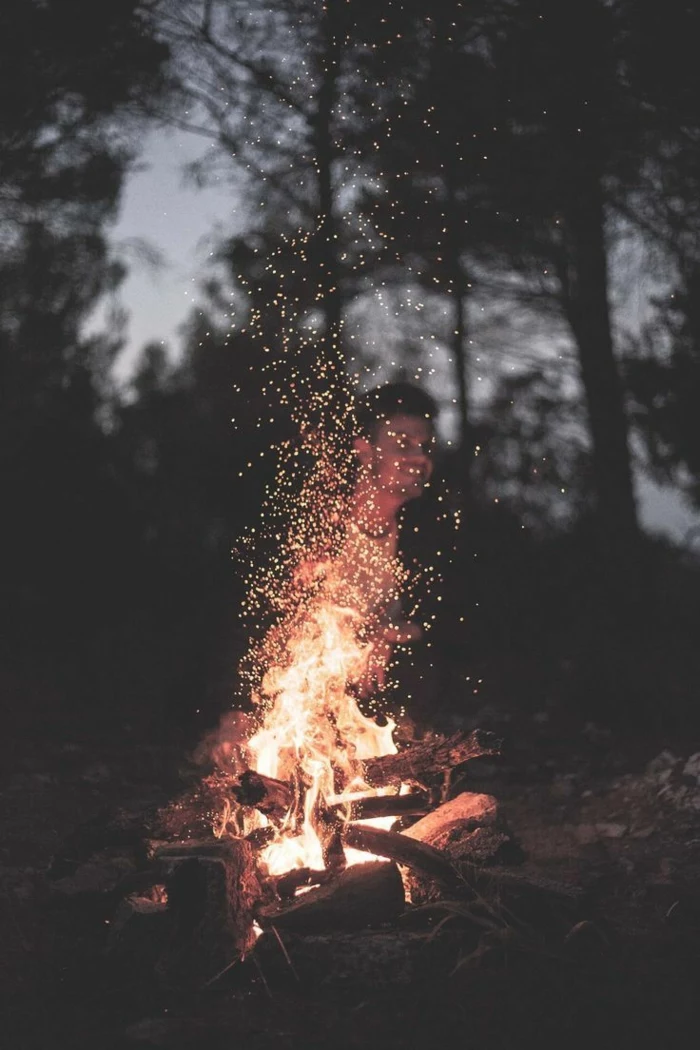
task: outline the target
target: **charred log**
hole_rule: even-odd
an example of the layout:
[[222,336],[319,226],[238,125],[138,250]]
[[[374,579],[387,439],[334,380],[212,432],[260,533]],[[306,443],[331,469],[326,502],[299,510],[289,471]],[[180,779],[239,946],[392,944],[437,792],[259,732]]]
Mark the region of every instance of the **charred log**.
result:
[[402,795],[395,794],[378,796],[374,795],[356,799],[349,803],[338,803],[329,808],[341,814],[349,808],[350,814],[348,819],[352,821],[371,819],[379,817],[397,817],[426,814],[430,807],[430,799],[427,792],[420,791]]
[[268,825],[264,827],[256,828],[245,836],[245,840],[256,850],[263,849],[273,841],[277,834],[277,830],[273,825]]
[[[439,850],[459,873],[464,867],[469,872],[473,865],[492,865],[502,863],[522,863],[524,855],[498,811],[496,800],[490,795],[464,792],[426,815],[406,830],[404,834]],[[427,879],[419,873],[410,873],[407,877],[407,885],[411,898],[414,902],[434,899],[440,892],[431,879]]]
[[308,932],[334,930],[355,930],[379,926],[393,921],[403,910],[405,902],[402,879],[395,864],[386,862],[369,863],[350,867],[326,884],[311,890],[289,904],[262,907],[256,916],[261,926],[284,930]]
[[426,785],[438,775],[447,773],[471,759],[484,756],[494,756],[500,753],[501,741],[491,732],[475,730],[470,733],[458,732],[447,738],[438,737],[415,744],[395,754],[368,759],[363,762],[364,776],[368,783],[375,787],[411,782]]
[[261,893],[252,847],[242,839],[229,839],[207,847],[203,853],[200,845],[180,844],[180,855],[168,851],[170,873],[166,883],[169,914],[172,932],[169,948],[162,954],[157,970],[168,983],[200,983],[212,978],[221,970],[245,956],[254,944],[253,912]]
[[438,850],[426,844],[409,838],[404,834],[361,825],[348,825],[344,831],[344,840],[347,846],[392,860],[399,864],[413,869],[437,881],[451,885],[456,881],[457,875],[449,860]]
[[255,808],[275,821],[281,821],[293,808],[296,800],[293,785],[261,774],[253,770],[246,770],[241,776],[238,784],[232,785],[231,792],[239,804]]
[[298,888],[324,885],[332,879],[335,873],[326,869],[318,870],[301,867],[292,870],[274,880],[274,888],[280,899],[285,900],[293,899]]

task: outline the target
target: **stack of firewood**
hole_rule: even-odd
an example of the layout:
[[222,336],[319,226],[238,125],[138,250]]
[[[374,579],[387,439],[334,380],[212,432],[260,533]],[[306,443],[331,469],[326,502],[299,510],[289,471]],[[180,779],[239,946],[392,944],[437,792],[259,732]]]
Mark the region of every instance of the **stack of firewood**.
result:
[[[545,910],[564,909],[570,916],[579,894],[513,866],[523,858],[492,796],[465,791],[451,798],[450,782],[456,771],[475,758],[499,754],[499,742],[490,734],[477,731],[427,739],[397,753],[363,761],[363,776],[369,787],[387,791],[317,807],[317,829],[323,846],[324,866],[320,871],[301,867],[275,877],[266,873],[257,858],[280,822],[288,823],[303,801],[300,785],[274,780],[249,769],[234,780],[217,781],[219,796],[226,795],[231,814],[251,806],[267,816],[270,824],[247,835],[230,833],[237,828],[235,819],[217,829],[225,834],[192,837],[192,823],[177,842],[157,838],[149,843],[149,863],[118,909],[109,945],[113,958],[132,958],[147,928],[152,964],[167,981],[211,981],[251,953],[272,937],[326,934],[341,937],[349,933],[387,928],[415,906],[443,900],[495,900],[510,910],[525,907],[530,917]],[[346,864],[345,847],[372,854],[376,859],[350,866]],[[383,830],[358,822],[380,816],[396,817],[393,830]],[[171,834],[175,825],[163,822]]]

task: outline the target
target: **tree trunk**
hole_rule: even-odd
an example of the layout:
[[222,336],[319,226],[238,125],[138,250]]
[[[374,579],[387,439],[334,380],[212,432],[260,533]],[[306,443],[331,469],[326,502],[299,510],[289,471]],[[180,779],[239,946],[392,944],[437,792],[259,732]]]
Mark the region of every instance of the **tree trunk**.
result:
[[[452,320],[451,341],[459,418],[459,444],[462,464],[461,479],[464,502],[469,504],[471,464],[468,360],[466,346],[466,305],[467,281],[461,255],[461,235],[462,225],[457,196],[456,174],[454,170],[454,159],[448,155],[445,165],[445,179],[446,199],[445,214],[446,234],[445,251],[447,271],[452,300]],[[448,150],[455,148],[452,144],[448,144]]]
[[340,59],[342,47],[340,0],[327,0],[321,18],[322,56],[320,60],[320,84],[314,126],[315,160],[318,183],[317,255],[319,278],[319,291],[324,321],[324,330],[322,340],[324,362],[328,371],[323,375],[327,394],[332,401],[334,391],[343,381],[343,362],[340,340],[342,320],[342,303],[339,284],[340,275],[338,225],[336,216],[333,177],[333,164],[336,152],[333,130],[333,114],[336,101]]
[[[627,424],[622,385],[614,352],[609,310],[602,191],[597,176],[578,180],[578,191],[570,196],[566,223],[568,239],[569,270],[563,281],[565,311],[577,344],[588,413],[592,448],[593,471],[601,549],[606,561],[623,560],[637,547],[639,533],[633,488]],[[582,162],[579,170],[587,171]]]

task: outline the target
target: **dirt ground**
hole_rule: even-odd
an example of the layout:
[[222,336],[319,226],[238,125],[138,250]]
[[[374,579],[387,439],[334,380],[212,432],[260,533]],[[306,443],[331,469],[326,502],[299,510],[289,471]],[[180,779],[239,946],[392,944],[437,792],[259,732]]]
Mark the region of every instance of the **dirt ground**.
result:
[[476,947],[462,932],[458,916],[444,915],[440,935],[427,931],[431,963],[412,979],[396,971],[334,983],[331,976],[312,985],[278,977],[247,962],[206,988],[167,990],[144,967],[116,968],[104,954],[116,905],[109,891],[124,873],[119,851],[73,865],[66,844],[79,828],[96,827],[124,813],[167,802],[181,790],[184,744],[148,741],[136,727],[100,732],[83,725],[52,727],[4,743],[0,859],[0,963],[3,980],[3,1043],[13,1050],[181,1048],[387,1048],[454,1046],[483,1050],[529,1047],[675,1047],[697,1029],[700,968],[700,756],[689,741],[662,750],[657,739],[621,739],[599,726],[577,722],[550,711],[521,714],[487,709],[474,713],[473,721],[505,737],[504,759],[471,763],[452,789],[486,791],[498,798],[507,822],[527,856],[523,868],[584,889],[581,911],[568,930],[546,931],[533,915],[528,929],[508,929],[504,937],[484,937]]

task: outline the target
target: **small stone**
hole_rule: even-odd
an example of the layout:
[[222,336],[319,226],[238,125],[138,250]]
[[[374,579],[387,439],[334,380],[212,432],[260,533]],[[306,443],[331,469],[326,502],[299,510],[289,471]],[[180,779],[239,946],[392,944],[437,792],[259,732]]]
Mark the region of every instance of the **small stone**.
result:
[[611,733],[610,729],[606,727],[602,727],[593,722],[588,722],[583,726],[582,734],[586,737],[593,743],[601,744],[606,742],[610,739]]
[[95,784],[107,782],[111,777],[111,772],[109,768],[106,764],[100,762],[96,762],[87,767],[82,774],[82,780]]
[[126,1028],[125,1036],[127,1040],[138,1043],[146,1043],[156,1047],[165,1046],[172,1039],[174,1025],[171,1020],[163,1018],[146,1018]]
[[630,833],[630,837],[637,839],[645,839],[650,837],[656,830],[654,826],[648,825],[635,828]]
[[666,748],[648,763],[645,772],[646,777],[661,783],[665,783],[681,760]]
[[552,783],[550,790],[553,797],[557,799],[568,799],[574,796],[577,788],[576,781],[576,774],[565,774],[555,778]]
[[587,824],[581,824],[574,827],[574,835],[580,844],[587,845],[596,841],[598,836],[595,826]]
[[683,768],[683,774],[694,778],[700,786],[700,752],[694,752],[687,760]]
[[603,822],[595,824],[595,829],[600,837],[614,839],[620,839],[628,832],[628,826],[620,823],[610,822]]
[[50,774],[37,772],[31,775],[31,780],[35,788],[42,789],[48,787],[54,783],[54,779]]
[[154,967],[169,935],[171,935],[170,920],[166,905],[142,897],[130,897],[121,903],[110,925],[109,935],[105,949],[106,955],[114,961],[123,961],[131,965],[139,964],[148,968]]
[[112,891],[122,880],[126,876],[134,871],[134,862],[125,856],[98,856],[82,865],[72,874],[59,879],[52,883],[52,891],[60,896],[73,897],[85,894],[100,894]]

